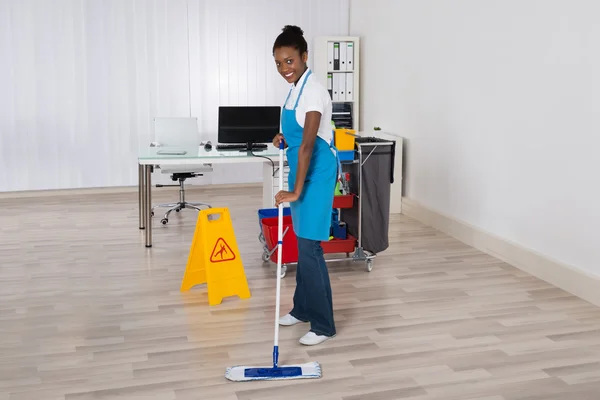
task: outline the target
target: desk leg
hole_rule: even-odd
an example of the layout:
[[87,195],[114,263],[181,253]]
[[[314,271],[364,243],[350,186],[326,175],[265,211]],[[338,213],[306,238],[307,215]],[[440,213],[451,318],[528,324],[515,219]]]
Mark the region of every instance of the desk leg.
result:
[[[265,162],[263,165],[263,191],[262,208],[270,208],[274,207],[274,198],[275,194],[273,185],[275,181],[273,177],[273,168],[271,163]],[[278,161],[274,161],[276,169],[278,166]]]
[[144,182],[144,202],[145,204],[143,208],[144,209],[145,229],[145,247],[152,247],[152,229],[151,206],[151,181],[152,165],[144,165],[144,173],[145,177]]
[[145,186],[144,182],[145,178],[144,173],[144,165],[138,165],[138,197],[139,219],[139,229],[145,229],[145,212],[146,214],[145,205]]

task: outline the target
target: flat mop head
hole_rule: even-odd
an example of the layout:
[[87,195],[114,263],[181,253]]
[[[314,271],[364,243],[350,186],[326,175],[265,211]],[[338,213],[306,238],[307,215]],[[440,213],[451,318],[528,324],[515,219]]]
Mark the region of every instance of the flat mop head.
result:
[[314,379],[322,377],[320,364],[316,362],[311,362],[304,364],[274,367],[256,366],[235,366],[227,368],[225,376],[228,380],[238,382],[245,381],[268,380],[303,379]]

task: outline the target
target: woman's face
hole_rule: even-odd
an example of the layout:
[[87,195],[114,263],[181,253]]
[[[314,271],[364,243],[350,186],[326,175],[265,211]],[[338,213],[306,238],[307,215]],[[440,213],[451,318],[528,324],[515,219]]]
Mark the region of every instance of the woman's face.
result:
[[301,57],[297,49],[290,47],[278,47],[274,53],[274,57],[278,72],[280,73],[287,82],[292,83],[297,82],[305,71],[306,67],[307,54],[305,52]]

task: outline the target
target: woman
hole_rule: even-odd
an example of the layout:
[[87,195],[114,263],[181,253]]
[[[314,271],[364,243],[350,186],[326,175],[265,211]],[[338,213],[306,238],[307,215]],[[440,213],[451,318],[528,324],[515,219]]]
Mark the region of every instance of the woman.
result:
[[329,93],[307,66],[307,44],[301,28],[287,25],[277,38],[273,47],[273,54],[278,71],[291,86],[282,113],[281,121],[282,133],[274,138],[273,143],[278,148],[280,140],[284,140],[290,172],[288,179],[289,191],[280,191],[275,197],[276,205],[289,201],[294,230],[298,241],[298,261],[293,309],[286,315],[280,318],[280,324],[288,326],[303,322],[310,322],[310,331],[300,339],[300,343],[307,345],[317,345],[334,336],[336,332],[333,315],[332,294],[327,268],[320,243],[329,240],[335,184],[337,180],[339,163],[336,150],[333,146],[333,134],[331,125],[332,105]]

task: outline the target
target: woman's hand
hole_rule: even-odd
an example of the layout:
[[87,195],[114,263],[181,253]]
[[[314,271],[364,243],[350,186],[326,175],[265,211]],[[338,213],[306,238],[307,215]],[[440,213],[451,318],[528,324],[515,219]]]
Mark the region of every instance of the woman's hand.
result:
[[273,140],[273,144],[276,148],[280,148],[279,147],[281,140],[284,140],[284,148],[285,147],[287,147],[287,145],[283,136],[284,135],[280,133],[276,135]]
[[279,204],[287,202],[290,203],[297,201],[300,195],[294,192],[285,191],[281,191],[276,194],[275,199],[275,203],[276,201],[275,207],[279,207]]

